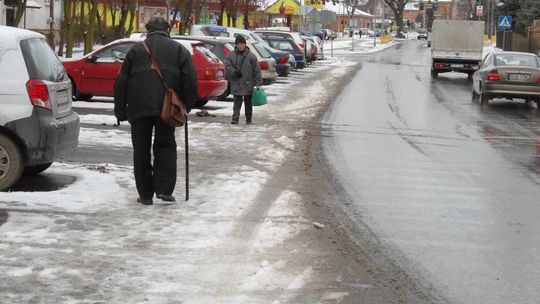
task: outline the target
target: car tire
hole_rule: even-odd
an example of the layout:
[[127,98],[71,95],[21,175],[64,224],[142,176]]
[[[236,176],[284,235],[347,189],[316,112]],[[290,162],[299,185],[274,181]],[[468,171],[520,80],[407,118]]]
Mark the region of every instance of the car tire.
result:
[[438,77],[438,72],[433,69],[431,71],[431,75],[433,79],[439,78]]
[[17,145],[12,139],[3,134],[0,134],[0,191],[8,190],[19,180],[23,172],[24,166],[24,162],[22,154],[19,147]]
[[482,88],[480,86],[480,105],[488,105],[489,103],[489,99],[490,99],[488,95],[484,93]]
[[72,88],[72,92],[73,100],[86,101],[90,100],[93,96],[94,95],[85,94],[81,94],[78,89],[74,81],[71,79]]
[[52,164],[52,162],[48,163],[42,164],[37,165],[27,166],[24,168],[23,175],[35,175],[40,173],[48,169]]
[[472,100],[474,101],[478,99],[479,96],[475,91],[473,87],[472,92]]

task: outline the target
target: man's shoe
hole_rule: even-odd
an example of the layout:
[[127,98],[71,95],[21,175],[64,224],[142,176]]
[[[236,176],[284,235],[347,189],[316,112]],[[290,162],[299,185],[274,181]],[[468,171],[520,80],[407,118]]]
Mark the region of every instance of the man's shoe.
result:
[[233,120],[232,119],[231,124],[238,124],[238,121],[237,120]]
[[153,205],[153,203],[152,198],[143,198],[139,197],[136,201],[144,205]]
[[172,195],[161,194],[157,194],[156,196],[157,198],[163,200],[161,201],[165,201],[174,202],[175,201],[175,197]]

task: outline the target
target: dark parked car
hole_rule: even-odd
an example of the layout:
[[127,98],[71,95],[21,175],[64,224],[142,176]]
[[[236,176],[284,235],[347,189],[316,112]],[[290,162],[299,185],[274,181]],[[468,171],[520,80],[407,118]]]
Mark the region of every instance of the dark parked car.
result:
[[288,76],[291,70],[291,66],[289,63],[289,52],[283,51],[276,49],[273,48],[268,45],[265,45],[261,44],[261,46],[267,50],[272,56],[275,59],[276,63],[276,71],[278,75],[283,77]]
[[275,36],[263,36],[262,38],[267,42],[270,47],[280,50],[288,52],[295,57],[296,61],[296,69],[303,69],[306,65],[306,59],[304,51],[291,39],[284,38]]
[[539,59],[536,55],[531,53],[511,52],[489,53],[484,59],[478,71],[473,74],[473,87],[472,92],[473,98],[480,98],[480,104],[487,104],[491,98],[520,98],[529,101],[534,101],[540,106],[540,63]]

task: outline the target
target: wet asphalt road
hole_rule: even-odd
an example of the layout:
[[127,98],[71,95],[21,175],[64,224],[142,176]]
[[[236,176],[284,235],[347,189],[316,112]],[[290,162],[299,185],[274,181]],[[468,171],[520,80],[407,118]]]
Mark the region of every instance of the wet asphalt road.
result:
[[521,101],[495,100],[485,107],[471,100],[471,85],[465,74],[449,73],[440,75],[439,79],[432,80],[429,73],[430,53],[424,42],[410,40],[384,52],[360,57],[362,67],[326,116],[323,141],[326,155],[336,171],[353,204],[347,208],[359,225],[367,225],[379,239],[387,255],[414,277],[433,287],[451,303],[538,303],[540,296],[540,121],[536,107]]

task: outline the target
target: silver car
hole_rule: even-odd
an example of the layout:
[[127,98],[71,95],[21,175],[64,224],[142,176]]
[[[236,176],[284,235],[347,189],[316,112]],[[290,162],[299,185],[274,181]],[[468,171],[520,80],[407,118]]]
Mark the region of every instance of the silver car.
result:
[[514,52],[494,52],[487,55],[482,62],[478,70],[473,75],[473,89],[472,91],[473,99],[480,98],[480,104],[487,104],[491,98],[506,98],[510,99],[517,98],[533,101],[540,103],[540,63],[539,58],[535,55],[530,53]]
[[72,90],[70,81],[61,62],[46,42],[44,36],[35,32],[17,28],[0,26],[0,187],[0,191],[8,190],[17,183],[22,174],[36,174],[45,170],[63,154],[76,148],[78,144],[79,128],[79,117],[72,109]]

